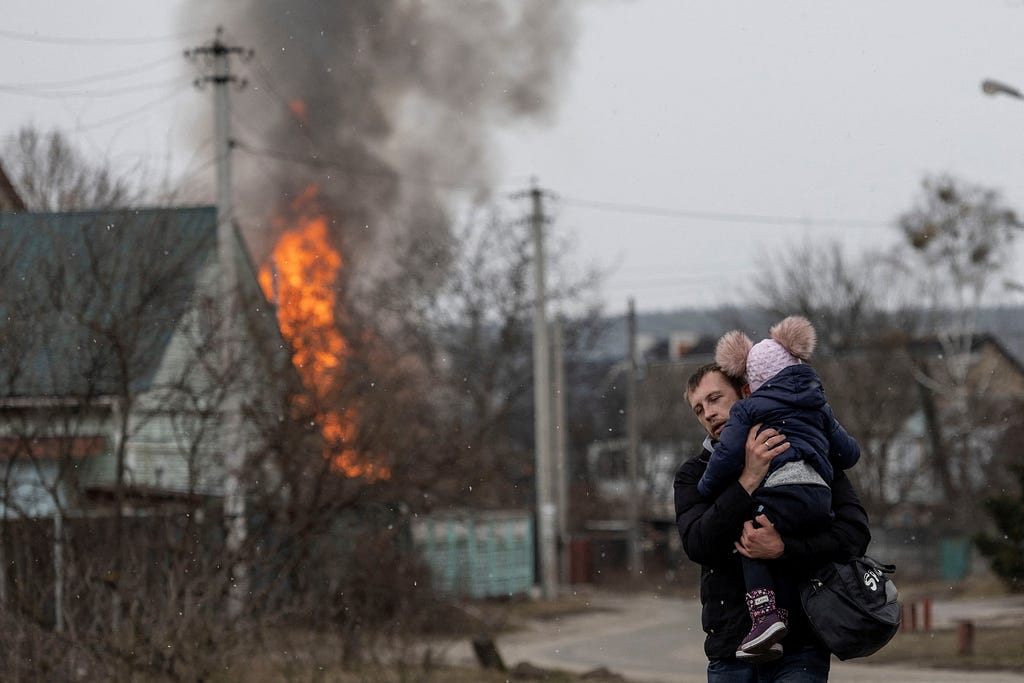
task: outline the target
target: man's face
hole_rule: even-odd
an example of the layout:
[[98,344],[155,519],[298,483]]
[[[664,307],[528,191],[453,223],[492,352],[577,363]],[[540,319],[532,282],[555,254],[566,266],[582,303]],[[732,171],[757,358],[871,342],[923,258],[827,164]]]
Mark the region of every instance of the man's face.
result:
[[728,418],[731,407],[740,398],[738,392],[721,372],[709,372],[701,380],[697,387],[689,393],[687,398],[698,420],[712,438],[717,440]]

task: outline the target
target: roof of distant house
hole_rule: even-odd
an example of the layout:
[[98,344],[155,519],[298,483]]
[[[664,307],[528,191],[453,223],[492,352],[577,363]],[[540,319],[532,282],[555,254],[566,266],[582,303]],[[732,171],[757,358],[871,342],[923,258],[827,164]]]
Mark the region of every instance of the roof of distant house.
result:
[[210,207],[108,210],[59,213],[0,213],[0,315],[5,333],[0,341],[0,398],[119,395],[122,378],[127,377],[132,391],[148,389],[168,344],[190,303],[201,271],[216,255],[216,210]]

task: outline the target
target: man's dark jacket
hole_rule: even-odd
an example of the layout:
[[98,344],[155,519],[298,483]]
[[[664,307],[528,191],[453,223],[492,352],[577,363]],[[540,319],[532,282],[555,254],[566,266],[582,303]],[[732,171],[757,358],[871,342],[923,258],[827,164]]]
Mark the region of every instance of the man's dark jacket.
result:
[[[739,554],[734,548],[734,542],[739,540],[744,522],[752,518],[755,502],[737,480],[730,482],[720,495],[710,502],[703,499],[696,486],[706,468],[710,453],[702,448],[701,453],[682,464],[676,474],[674,484],[676,520],[685,553],[693,561],[701,565],[702,626],[706,633],[705,652],[709,659],[732,658],[751,625],[744,598],[745,586]],[[842,561],[863,554],[871,538],[866,513],[845,472],[837,471],[832,483],[832,503],[835,517],[829,530],[821,534],[800,538],[783,536],[784,556],[774,561],[780,563],[780,569],[797,578],[828,561]],[[816,641],[799,606],[794,605],[790,615],[789,632],[782,645],[789,654]]]

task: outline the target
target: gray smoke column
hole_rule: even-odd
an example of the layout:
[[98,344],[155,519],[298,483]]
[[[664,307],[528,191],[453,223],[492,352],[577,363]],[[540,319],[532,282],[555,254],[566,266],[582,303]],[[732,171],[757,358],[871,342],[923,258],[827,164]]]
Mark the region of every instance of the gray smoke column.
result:
[[[235,155],[236,205],[257,259],[264,257],[275,237],[270,219],[313,182],[334,219],[332,238],[360,261],[372,264],[394,234],[417,234],[427,239],[443,237],[447,231],[446,211],[455,192],[467,187],[485,196],[493,180],[492,138],[494,131],[503,125],[550,115],[575,43],[573,0],[301,0],[285,2],[266,0],[189,0],[182,17],[189,32],[221,24],[227,44],[254,48],[255,56],[250,62],[233,61],[233,71],[249,79],[249,88],[232,94],[232,132],[242,146]],[[197,114],[197,126],[211,127]]]

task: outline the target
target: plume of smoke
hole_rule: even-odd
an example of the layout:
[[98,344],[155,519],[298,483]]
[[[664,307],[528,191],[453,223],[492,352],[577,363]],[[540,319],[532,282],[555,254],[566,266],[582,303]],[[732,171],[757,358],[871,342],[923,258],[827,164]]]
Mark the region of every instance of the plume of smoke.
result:
[[[223,25],[227,43],[254,48],[256,57],[247,63],[234,62],[232,70],[249,78],[250,90],[232,96],[232,132],[240,144],[235,167],[236,205],[258,259],[271,247],[270,217],[312,182],[335,220],[332,237],[368,269],[379,266],[381,253],[395,234],[414,234],[428,240],[448,236],[448,212],[454,193],[468,190],[485,197],[493,182],[492,135],[497,127],[528,119],[542,119],[550,114],[574,43],[575,19],[570,0],[296,0],[285,3],[268,0],[188,0],[182,19],[188,29]],[[196,123],[209,129],[207,111]]]

